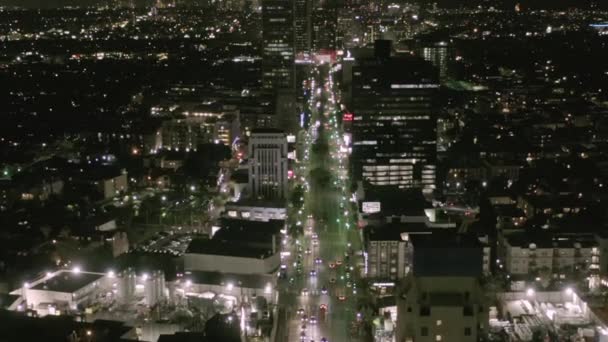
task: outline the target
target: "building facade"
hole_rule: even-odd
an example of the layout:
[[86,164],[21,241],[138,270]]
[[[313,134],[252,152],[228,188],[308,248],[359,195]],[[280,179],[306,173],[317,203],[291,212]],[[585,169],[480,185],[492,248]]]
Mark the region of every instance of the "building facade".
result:
[[383,41],[376,41],[376,57],[359,61],[353,68],[352,91],[352,105],[354,113],[353,126],[353,151],[352,155],[354,176],[359,180],[366,180],[375,185],[390,185],[402,188],[421,188],[425,190],[435,189],[435,180],[437,116],[434,104],[435,95],[439,87],[437,72],[431,64],[425,61],[408,57],[390,57],[391,45]]
[[282,132],[278,130],[266,129],[252,131],[249,143],[249,192],[253,198],[261,198],[269,200],[283,200],[287,198],[288,182],[288,152],[286,135]]
[[586,238],[580,236],[574,239],[554,237],[534,239],[522,238],[520,234],[514,234],[501,240],[501,245],[506,271],[513,275],[533,275],[538,272],[546,272],[562,279],[577,272],[587,273],[600,270],[600,243],[591,236]]
[[423,342],[430,341],[471,342],[477,341],[487,327],[488,321],[488,311],[483,300],[483,291],[477,279],[473,277],[449,277],[438,276],[434,277],[415,277],[411,279],[407,289],[404,302],[398,307],[399,313],[398,321],[404,324],[398,324],[398,341]]
[[284,88],[294,88],[294,7],[293,0],[262,0],[262,7],[263,43],[263,63],[262,68],[263,75],[262,79],[264,90],[273,91]]

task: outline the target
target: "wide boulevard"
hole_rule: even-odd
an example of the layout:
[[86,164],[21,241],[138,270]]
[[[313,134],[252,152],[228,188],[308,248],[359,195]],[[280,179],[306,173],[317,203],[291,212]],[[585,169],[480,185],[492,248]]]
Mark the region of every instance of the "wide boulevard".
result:
[[296,179],[304,189],[302,206],[293,210],[289,221],[301,228],[299,233],[293,234],[284,241],[285,256],[282,261],[283,276],[279,283],[279,327],[275,341],[338,342],[359,340],[361,317],[357,310],[358,297],[366,295],[357,290],[357,280],[362,270],[361,241],[353,216],[354,207],[351,201],[350,186],[347,175],[348,156],[344,147],[344,140],[338,124],[339,108],[339,97],[329,64],[321,64],[311,67],[310,76],[305,85],[309,113],[311,117],[309,128],[306,134],[304,154],[297,166]]

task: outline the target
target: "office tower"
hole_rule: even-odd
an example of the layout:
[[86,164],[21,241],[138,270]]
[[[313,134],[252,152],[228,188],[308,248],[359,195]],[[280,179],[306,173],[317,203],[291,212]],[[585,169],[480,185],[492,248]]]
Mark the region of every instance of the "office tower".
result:
[[436,69],[429,63],[421,59],[410,56],[396,57],[391,55],[391,46],[389,41],[375,41],[375,57],[359,60],[353,68],[352,77],[353,141],[353,174],[357,180],[365,180],[374,185],[389,185],[401,188],[422,188],[425,192],[435,188],[436,137],[437,116],[434,101],[439,86]]
[[294,31],[293,0],[262,0],[263,50],[262,78],[264,90],[273,91],[284,88],[294,88]]
[[249,193],[255,198],[260,198],[270,200],[282,200],[286,199],[288,187],[288,156],[287,141],[285,133],[279,130],[271,129],[254,129],[251,133],[248,152],[249,160]]
[[450,46],[445,42],[438,42],[438,43],[427,45],[417,49],[417,53],[427,61],[431,62],[439,71],[439,77],[442,82],[448,79],[449,73],[449,63],[453,58],[454,52],[454,48]]
[[295,52],[297,57],[300,58],[310,54],[311,46],[311,6],[312,0],[294,0],[294,14],[295,46]]
[[313,10],[312,17],[312,33],[313,37],[312,42],[312,48],[315,53],[319,53],[321,51],[332,51],[336,49],[337,14],[336,8],[325,6],[327,7],[317,7]]

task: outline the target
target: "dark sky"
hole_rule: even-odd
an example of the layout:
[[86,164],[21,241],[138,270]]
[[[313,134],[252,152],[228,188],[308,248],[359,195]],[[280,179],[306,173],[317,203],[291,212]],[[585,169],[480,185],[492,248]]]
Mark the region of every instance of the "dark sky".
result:
[[67,6],[72,6],[76,5],[85,6],[96,5],[102,3],[106,3],[105,0],[0,0],[0,5],[11,6],[16,6],[32,8],[49,8]]
[[[479,4],[492,5],[502,8],[509,9],[514,8],[516,3],[521,3],[524,8],[531,8],[560,9],[575,8],[588,9],[592,3],[598,4],[601,9],[608,9],[608,0],[415,0],[419,3],[437,2],[442,7],[475,6]],[[87,6],[103,4],[113,2],[110,0],[0,0],[0,6],[6,5],[33,8],[50,8],[66,6]],[[135,0],[136,4],[141,5],[145,4],[148,5],[153,0]]]

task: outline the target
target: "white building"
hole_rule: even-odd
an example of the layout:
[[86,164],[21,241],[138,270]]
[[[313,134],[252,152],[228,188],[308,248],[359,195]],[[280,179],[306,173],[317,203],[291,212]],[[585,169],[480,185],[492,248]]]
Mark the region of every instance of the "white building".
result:
[[105,273],[82,272],[77,270],[60,270],[46,275],[29,283],[24,283],[22,287],[11,292],[11,294],[20,295],[24,305],[21,305],[21,309],[29,308],[38,311],[39,315],[54,314],[58,314],[67,310],[76,310],[79,305],[83,306],[91,304],[96,294],[111,288],[110,280]]
[[248,155],[249,157],[249,192],[251,196],[255,198],[274,199],[286,199],[288,187],[288,149],[286,135],[281,130],[267,129],[256,129],[251,132]]
[[522,234],[512,234],[502,238],[501,245],[505,268],[512,275],[525,275],[542,270],[547,271],[557,277],[563,278],[575,270],[584,271],[599,270],[600,260],[600,251],[599,244],[592,236],[562,237],[532,237]]
[[128,180],[126,170],[117,174],[100,175],[90,181],[99,191],[103,196],[104,199],[109,199],[114,197],[128,190]]
[[256,297],[264,297],[269,304],[276,304],[277,294],[275,290],[275,279],[274,275],[257,274],[254,275],[196,271],[187,271],[183,276],[168,284],[169,292],[174,294],[169,297],[176,299],[179,295],[195,297],[210,298],[221,297],[234,300],[235,304],[248,303],[252,303]]
[[232,241],[202,240],[193,240],[184,255],[184,269],[187,271],[212,271],[239,274],[267,274],[275,272],[279,268],[280,260],[279,253],[267,248],[249,245]]
[[225,205],[225,215],[230,218],[242,219],[247,220],[256,221],[285,220],[287,214],[284,201],[279,202],[277,201],[259,201],[253,200],[249,201],[245,200],[246,201],[230,202]]

